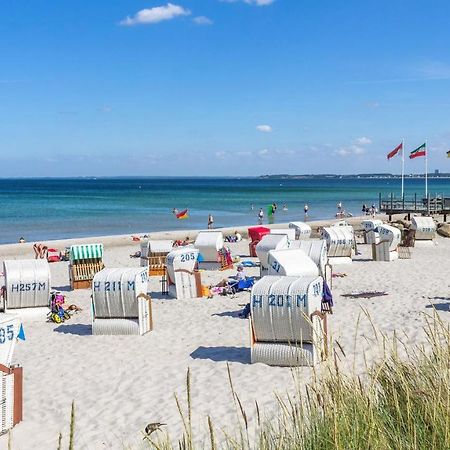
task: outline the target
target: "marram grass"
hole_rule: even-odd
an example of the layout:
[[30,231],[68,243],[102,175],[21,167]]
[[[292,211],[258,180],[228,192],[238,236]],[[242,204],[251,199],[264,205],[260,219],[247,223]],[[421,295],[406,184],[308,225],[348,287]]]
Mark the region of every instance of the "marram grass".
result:
[[238,418],[236,427],[232,430],[217,432],[210,417],[205,418],[210,435],[200,446],[193,435],[191,422],[192,408],[190,392],[190,371],[187,375],[187,411],[183,411],[180,400],[176,399],[185,431],[175,446],[173,438],[166,435],[162,438],[155,437],[147,441],[150,448],[161,450],[227,449],[246,450],[279,450],[286,449],[309,450],[446,450],[450,449],[450,327],[436,315],[427,318],[426,328],[427,343],[407,348],[396,336],[387,342],[383,339],[384,358],[369,369],[364,379],[354,374],[347,374],[340,371],[337,361],[311,383],[299,398],[299,392],[284,399],[277,397],[279,411],[275,418],[265,422],[261,422],[257,402],[252,413],[257,419],[256,439],[249,439],[248,420],[249,412],[245,411],[234,389],[230,372],[229,377],[231,392]]

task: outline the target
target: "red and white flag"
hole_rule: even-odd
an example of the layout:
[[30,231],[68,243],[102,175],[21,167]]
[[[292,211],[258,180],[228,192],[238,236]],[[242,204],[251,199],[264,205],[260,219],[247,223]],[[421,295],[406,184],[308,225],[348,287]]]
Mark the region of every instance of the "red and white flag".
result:
[[388,153],[387,158],[388,160],[395,156],[401,151],[403,151],[403,143],[400,143],[397,147],[390,152]]

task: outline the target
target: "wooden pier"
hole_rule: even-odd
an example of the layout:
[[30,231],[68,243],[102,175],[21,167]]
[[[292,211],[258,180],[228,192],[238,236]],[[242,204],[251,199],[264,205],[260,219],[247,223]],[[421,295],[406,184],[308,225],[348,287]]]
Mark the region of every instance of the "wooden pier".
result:
[[408,220],[410,220],[411,214],[417,214],[430,216],[437,215],[444,215],[444,222],[446,222],[448,213],[450,215],[450,197],[446,197],[442,195],[432,197],[429,193],[427,197],[418,197],[417,194],[408,198],[404,196],[401,198],[395,197],[392,192],[390,196],[384,197],[380,192],[379,197],[379,211],[389,216],[389,220],[392,220],[392,216],[396,214],[404,214],[408,216]]

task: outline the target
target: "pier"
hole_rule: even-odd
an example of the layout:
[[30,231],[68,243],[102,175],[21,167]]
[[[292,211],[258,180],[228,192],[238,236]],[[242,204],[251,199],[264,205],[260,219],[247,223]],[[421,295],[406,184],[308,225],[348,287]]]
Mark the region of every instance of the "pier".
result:
[[446,222],[448,213],[450,215],[450,196],[438,195],[432,197],[429,193],[427,197],[420,196],[416,195],[409,197],[404,196],[401,198],[396,197],[392,192],[389,196],[383,196],[380,192],[379,197],[379,211],[389,216],[389,220],[392,220],[392,216],[396,214],[406,214],[410,221],[411,214],[430,215],[444,215],[444,222]]

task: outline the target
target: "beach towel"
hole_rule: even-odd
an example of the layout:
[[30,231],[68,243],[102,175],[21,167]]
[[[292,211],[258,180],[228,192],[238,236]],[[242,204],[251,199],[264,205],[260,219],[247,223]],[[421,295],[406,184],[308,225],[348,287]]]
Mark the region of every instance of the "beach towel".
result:
[[250,261],[242,261],[240,264],[244,267],[256,267],[256,264],[254,262]]

